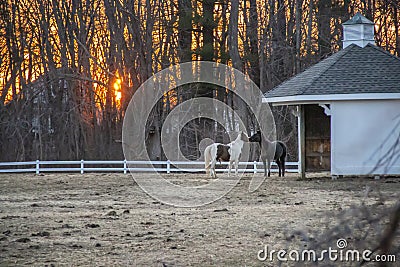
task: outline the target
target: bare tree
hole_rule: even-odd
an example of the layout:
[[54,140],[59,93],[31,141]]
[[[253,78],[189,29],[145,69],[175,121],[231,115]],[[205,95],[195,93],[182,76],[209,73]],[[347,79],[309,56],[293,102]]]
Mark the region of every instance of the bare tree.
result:
[[[131,97],[140,85],[156,72],[174,64],[194,60],[205,60],[226,63],[244,72],[265,92],[307,67],[339,49],[342,32],[340,24],[359,11],[377,23],[375,35],[377,45],[396,55],[400,55],[399,4],[395,1],[380,0],[354,1],[319,0],[299,0],[295,1],[273,0],[220,1],[210,0],[201,1],[187,0],[162,1],[158,0],[120,0],[86,1],[48,0],[0,1],[0,120],[1,150],[16,152],[0,153],[0,160],[106,158],[123,158],[119,140],[125,111]],[[200,96],[216,98],[243,113],[248,129],[255,128],[254,122],[246,107],[223,89],[207,85],[193,85],[173,90],[160,101],[149,121],[149,127],[161,128],[163,120],[175,106],[190,98]],[[204,137],[222,136],[223,128],[205,120],[199,123],[187,124],[187,137],[185,146],[189,154],[198,155],[197,142]],[[290,109],[274,109],[279,127],[278,138],[289,141],[289,147],[295,151],[295,121],[292,117]],[[235,122],[229,121],[230,128],[235,129]],[[205,134],[205,129],[214,129],[209,133]],[[155,143],[160,139],[153,137]]]

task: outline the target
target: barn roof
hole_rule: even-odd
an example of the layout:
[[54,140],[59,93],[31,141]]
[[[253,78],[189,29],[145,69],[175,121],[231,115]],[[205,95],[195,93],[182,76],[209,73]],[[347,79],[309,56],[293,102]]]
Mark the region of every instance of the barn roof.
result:
[[265,94],[266,101],[278,103],[286,99],[286,103],[288,98],[306,101],[308,99],[319,100],[318,96],[326,100],[331,96],[345,95],[357,98],[357,95],[376,94],[391,94],[395,93],[396,97],[400,98],[400,59],[378,47],[374,45],[369,44],[363,48],[353,44],[346,48],[321,61],[295,76],[289,79]]

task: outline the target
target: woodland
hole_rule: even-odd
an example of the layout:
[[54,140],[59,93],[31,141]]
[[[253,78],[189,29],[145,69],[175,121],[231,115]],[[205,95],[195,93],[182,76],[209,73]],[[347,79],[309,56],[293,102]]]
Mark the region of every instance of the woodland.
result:
[[[154,74],[172,65],[190,61],[213,61],[231,66],[248,75],[263,92],[267,92],[284,81],[341,49],[342,31],[341,24],[359,12],[375,23],[375,35],[376,45],[395,55],[400,57],[400,3],[396,0],[229,0],[174,0],[170,1],[156,0],[2,0],[0,4],[0,161],[102,159],[122,159],[121,132],[125,111],[132,96],[142,83]],[[246,127],[249,133],[254,132],[257,127],[245,104],[224,89],[202,84],[195,84],[177,88],[164,95],[149,119],[146,138],[150,147],[159,146],[159,133],[164,119],[173,108],[188,99],[201,96],[217,98],[241,113],[247,123]],[[200,119],[188,123],[180,134],[182,150],[187,157],[196,160],[199,156],[198,141],[206,137],[219,141],[227,141],[226,131],[236,129],[233,121],[229,129],[209,130],[213,122],[208,119]],[[273,111],[277,127],[277,137],[287,143],[289,160],[297,160],[297,120],[291,107],[274,107]],[[164,159],[163,152],[160,148],[153,159]]]

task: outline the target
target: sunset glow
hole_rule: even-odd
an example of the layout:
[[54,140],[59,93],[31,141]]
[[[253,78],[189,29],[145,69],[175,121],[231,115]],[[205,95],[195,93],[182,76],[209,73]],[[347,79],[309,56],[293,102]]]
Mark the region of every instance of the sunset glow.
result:
[[121,90],[122,86],[122,80],[119,78],[117,78],[114,83],[113,85],[114,93],[115,106],[119,109],[121,105],[122,94]]
[[[105,1],[84,1],[74,6],[68,1],[17,1],[5,0],[4,5],[4,25],[13,25],[6,34],[5,28],[0,29],[0,95],[4,104],[18,98],[23,88],[28,86],[47,73],[53,74],[59,72],[67,75],[71,81],[76,80],[70,84],[80,88],[68,88],[73,92],[83,95],[92,90],[94,106],[101,110],[105,110],[107,99],[111,99],[110,104],[119,109],[127,96],[126,92],[133,91],[151,75],[170,65],[179,63],[181,55],[179,28],[179,1],[162,1],[155,5],[146,5],[147,1],[132,1],[132,6],[109,11],[120,19],[112,20],[107,16]],[[291,1],[257,1],[255,10],[257,27],[255,39],[259,42],[259,50],[257,55],[253,55],[249,45],[251,32],[249,20],[252,16],[250,2],[239,1],[237,25],[238,29],[237,49],[244,67],[245,72],[252,68],[250,62],[263,58],[264,71],[268,71],[266,66],[282,61],[288,65],[285,72],[292,73],[292,55],[288,51],[295,49],[296,7]],[[320,37],[327,38],[328,50],[332,52],[340,50],[342,20],[352,13],[367,10],[365,1],[357,0],[348,2],[341,0],[336,2],[335,6],[341,10],[325,22],[330,25],[324,36],[319,32],[324,20],[318,21],[321,17],[318,1],[311,2],[302,0],[300,23],[300,39],[299,52],[300,60],[318,58],[321,48]],[[232,5],[231,1],[215,1],[212,17],[214,36],[211,46],[213,61],[232,65],[231,53],[229,41],[229,29]],[[393,54],[398,54],[398,18],[400,14],[397,8],[380,4],[378,0],[372,14],[375,24],[376,44]],[[189,1],[191,16],[187,26],[191,34],[187,51],[192,60],[202,60],[204,56],[204,12],[203,1]],[[275,78],[278,73],[263,75],[270,89]],[[275,28],[280,17],[280,27],[285,27],[279,32],[284,35],[279,37]],[[274,57],[274,53],[286,53],[289,58],[283,59]],[[172,98],[166,101],[172,105],[176,102],[174,95],[167,95]],[[138,14],[134,21],[129,14]],[[277,40],[281,40],[282,44],[276,44]]]

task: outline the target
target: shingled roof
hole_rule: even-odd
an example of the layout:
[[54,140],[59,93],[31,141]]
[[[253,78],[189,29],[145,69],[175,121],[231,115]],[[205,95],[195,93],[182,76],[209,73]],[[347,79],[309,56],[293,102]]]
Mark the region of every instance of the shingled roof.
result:
[[400,59],[378,47],[374,45],[369,44],[363,48],[353,44],[346,48],[321,61],[295,76],[289,79],[265,94],[267,100],[279,97],[296,96],[307,96],[347,94],[388,93],[400,93]]
[[361,24],[371,24],[373,25],[375,23],[362,16],[360,12],[357,12],[352,18],[342,24],[343,25]]

